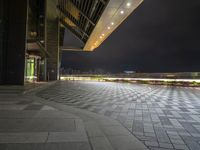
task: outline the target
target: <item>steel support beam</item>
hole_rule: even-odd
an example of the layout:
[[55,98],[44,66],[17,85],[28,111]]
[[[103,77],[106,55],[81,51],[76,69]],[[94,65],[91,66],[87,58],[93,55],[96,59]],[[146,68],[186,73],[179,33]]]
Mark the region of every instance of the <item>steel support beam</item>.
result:
[[76,19],[72,16],[70,14],[67,10],[63,10],[59,5],[58,8],[63,15],[69,19],[78,27],[79,27],[79,30],[88,37],[90,36],[82,29],[78,23],[78,21],[76,21]]
[[81,39],[81,35],[80,35],[75,31],[74,30],[74,29],[62,20],[60,18],[60,23],[64,26],[76,36],[81,42],[85,43],[86,42]]
[[82,16],[86,19],[94,26],[95,26],[95,23],[91,20],[89,16],[88,16],[80,9],[73,3],[73,0],[70,0],[79,11]]

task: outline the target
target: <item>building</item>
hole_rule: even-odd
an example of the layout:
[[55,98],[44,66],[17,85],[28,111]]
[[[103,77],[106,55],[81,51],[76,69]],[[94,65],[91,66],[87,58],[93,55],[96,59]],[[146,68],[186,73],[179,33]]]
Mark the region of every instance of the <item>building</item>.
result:
[[[59,73],[62,51],[67,50],[92,51],[100,45],[137,7],[141,4],[142,0],[20,0],[16,1],[10,0],[1,0],[0,3],[0,84],[22,85],[27,81],[40,81],[59,80]],[[81,46],[70,47],[62,44],[67,31],[70,31],[82,43]]]

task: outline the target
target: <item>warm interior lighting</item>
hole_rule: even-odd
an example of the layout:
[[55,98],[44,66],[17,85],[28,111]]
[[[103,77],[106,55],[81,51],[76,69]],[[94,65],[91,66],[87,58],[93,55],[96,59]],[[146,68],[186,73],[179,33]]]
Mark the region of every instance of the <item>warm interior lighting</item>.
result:
[[107,28],[108,29],[110,29],[109,25]]
[[114,22],[111,22],[111,25],[114,25]]
[[102,34],[102,36],[105,36],[105,34]]
[[100,36],[100,39],[102,39],[102,36]]
[[124,11],[122,10],[121,9],[120,14],[124,14]]

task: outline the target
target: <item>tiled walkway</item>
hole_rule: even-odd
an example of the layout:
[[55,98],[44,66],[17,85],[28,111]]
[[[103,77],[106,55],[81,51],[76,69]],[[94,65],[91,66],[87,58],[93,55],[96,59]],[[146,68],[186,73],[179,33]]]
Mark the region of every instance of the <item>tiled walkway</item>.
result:
[[67,148],[74,150],[90,150],[90,146],[88,140],[83,124],[82,120],[76,116],[72,114],[63,112],[58,110],[54,108],[34,101],[32,97],[26,96],[10,96],[9,95],[0,95],[0,150],[63,150]]
[[[47,101],[36,96],[34,93],[51,85],[53,86],[55,82],[43,86],[37,89],[30,91],[24,95],[24,90],[18,90],[17,86],[14,87],[6,87],[6,93],[2,86],[0,90],[3,89],[0,93],[0,150],[147,150],[147,147],[134,136],[117,121],[104,116],[81,109],[79,109],[65,105],[52,101]],[[9,92],[9,88],[11,88],[13,92]]]
[[120,83],[72,81],[63,81],[57,83],[53,86],[37,94],[49,101],[55,101],[59,103],[73,106],[84,109],[116,119],[120,122],[141,141],[152,150],[170,150],[168,149],[200,150],[200,90],[189,88],[156,86]]

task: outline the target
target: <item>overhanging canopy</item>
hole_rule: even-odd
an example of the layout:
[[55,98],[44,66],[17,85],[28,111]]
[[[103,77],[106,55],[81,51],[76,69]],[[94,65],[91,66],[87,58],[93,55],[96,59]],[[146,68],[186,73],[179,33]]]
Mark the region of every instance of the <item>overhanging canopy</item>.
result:
[[[84,46],[80,48],[80,50],[87,51],[92,51],[100,45],[129,15],[141,4],[143,0],[59,0],[59,3],[58,8],[60,12],[60,20],[61,24],[67,28],[82,42]],[[67,48],[63,47],[63,50],[70,50],[70,48]]]

